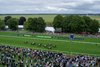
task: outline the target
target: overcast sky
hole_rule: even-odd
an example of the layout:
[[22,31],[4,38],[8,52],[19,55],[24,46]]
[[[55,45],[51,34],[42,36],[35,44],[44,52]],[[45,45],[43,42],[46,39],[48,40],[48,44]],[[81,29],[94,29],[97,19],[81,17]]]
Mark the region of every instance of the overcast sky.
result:
[[0,0],[0,14],[19,14],[23,13],[24,14],[31,14],[46,13],[61,13],[61,14],[63,13],[70,14],[68,13],[73,14],[77,14],[82,13],[80,14],[85,13],[100,13],[100,0]]

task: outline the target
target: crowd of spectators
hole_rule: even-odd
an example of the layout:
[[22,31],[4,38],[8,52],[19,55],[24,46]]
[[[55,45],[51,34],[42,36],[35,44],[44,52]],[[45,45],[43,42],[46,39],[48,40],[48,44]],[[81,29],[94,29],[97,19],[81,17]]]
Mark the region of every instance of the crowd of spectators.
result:
[[1,45],[0,48],[0,66],[5,67],[100,67],[100,59],[99,57],[95,57],[82,55],[69,55],[61,53],[47,51],[37,50],[32,49],[28,48],[22,48],[10,46],[5,46]]

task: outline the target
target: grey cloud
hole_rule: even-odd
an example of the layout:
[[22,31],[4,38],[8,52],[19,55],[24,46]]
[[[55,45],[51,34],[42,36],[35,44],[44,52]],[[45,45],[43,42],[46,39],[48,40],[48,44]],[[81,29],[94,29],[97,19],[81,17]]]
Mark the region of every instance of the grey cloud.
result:
[[7,0],[9,1],[5,0],[0,0],[0,12],[1,14],[8,13],[8,14],[11,13],[100,13],[100,7],[99,9],[100,5],[99,6],[100,1],[98,0],[81,0],[83,1],[79,0]]

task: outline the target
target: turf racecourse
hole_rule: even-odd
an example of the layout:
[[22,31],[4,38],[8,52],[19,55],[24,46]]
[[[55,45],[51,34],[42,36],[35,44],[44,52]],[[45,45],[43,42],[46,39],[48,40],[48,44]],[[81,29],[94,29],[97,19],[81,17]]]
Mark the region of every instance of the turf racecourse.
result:
[[[83,40],[75,40],[65,39],[51,38],[42,38],[34,37],[37,35],[33,36],[27,36],[29,37],[25,36],[22,36],[22,34],[17,35],[17,33],[15,32],[0,32],[0,44],[3,45],[7,45],[19,47],[28,48],[43,50],[49,51],[60,52],[68,54],[83,54],[87,55],[100,56],[100,39],[98,38],[99,39],[93,38],[86,38]],[[40,43],[44,45],[50,44],[55,45],[56,45],[56,48],[49,49],[42,47],[38,45]],[[37,44],[35,45],[31,45],[31,43],[32,43],[34,42]],[[26,41],[29,43],[24,43]]]

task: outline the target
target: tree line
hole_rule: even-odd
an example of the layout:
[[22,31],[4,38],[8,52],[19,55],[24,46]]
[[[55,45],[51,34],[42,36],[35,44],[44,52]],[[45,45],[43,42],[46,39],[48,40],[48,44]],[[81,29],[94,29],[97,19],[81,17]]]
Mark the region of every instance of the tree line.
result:
[[0,18],[0,30],[5,30],[5,26],[8,26],[9,29],[13,31],[18,30],[18,25],[23,25],[24,27],[24,29],[34,32],[44,32],[45,30],[46,24],[43,18],[42,17],[34,18],[28,18],[28,19],[27,21],[25,17],[20,17],[19,19],[11,17],[12,16],[7,16],[3,19],[5,20],[1,20]]
[[94,19],[89,18],[91,17],[85,16],[73,15],[65,16],[63,17],[62,15],[58,15],[54,18],[53,25],[55,29],[60,28],[62,29],[62,32],[67,33],[76,33],[87,32],[92,34],[97,33],[98,33],[99,28],[100,26],[98,21]]
[[[62,16],[64,15],[58,15],[56,16],[55,16],[52,24],[55,29],[60,28],[61,30],[61,32],[68,33],[77,33],[86,32],[93,33],[97,33],[100,26],[99,27],[99,22],[97,20],[93,19],[89,18],[91,17],[86,16],[72,15]],[[27,21],[25,17],[23,17],[23,16],[18,19],[16,18],[14,18],[10,16],[6,16],[3,21],[1,18],[0,21],[0,30],[5,30],[5,25],[8,25],[9,29],[12,30],[18,30],[18,25],[24,25],[24,29],[34,32],[44,32],[45,30],[46,24],[45,20],[41,17],[35,18],[28,18]]]

